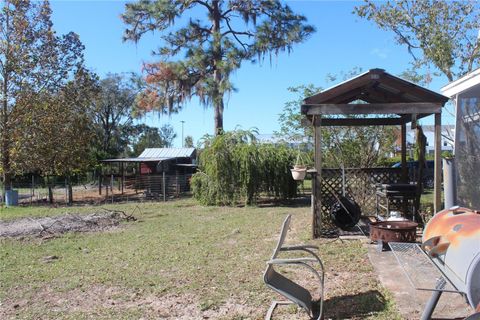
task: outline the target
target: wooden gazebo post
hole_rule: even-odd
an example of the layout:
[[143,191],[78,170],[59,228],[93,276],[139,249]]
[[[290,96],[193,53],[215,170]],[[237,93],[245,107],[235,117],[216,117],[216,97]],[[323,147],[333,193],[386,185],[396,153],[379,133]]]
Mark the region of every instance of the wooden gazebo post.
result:
[[322,164],[321,139],[321,116],[319,115],[313,117],[314,131],[314,137],[315,151],[314,164],[316,172],[314,176],[314,185],[312,191],[312,234],[313,238],[317,238],[321,236],[322,224],[322,216],[316,213],[322,210],[321,198]]
[[401,177],[402,183],[408,183],[409,178],[408,175],[408,170],[406,156],[406,149],[407,145],[406,136],[406,124],[404,123],[402,124],[401,125],[401,165],[402,173]]

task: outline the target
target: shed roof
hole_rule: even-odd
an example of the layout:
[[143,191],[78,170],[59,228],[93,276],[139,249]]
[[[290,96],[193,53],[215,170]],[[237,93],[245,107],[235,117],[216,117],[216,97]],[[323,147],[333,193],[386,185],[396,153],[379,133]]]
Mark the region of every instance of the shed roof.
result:
[[195,151],[195,148],[146,148],[139,156],[138,158],[183,158],[192,157]]
[[101,161],[104,162],[158,162],[167,160],[171,159],[175,159],[173,158],[156,158],[152,157],[146,158],[138,157],[136,158],[124,158],[106,159]]
[[189,158],[194,156],[196,149],[194,148],[146,148],[138,157],[134,158],[126,158],[110,159],[102,160],[102,162],[158,162],[178,158]]

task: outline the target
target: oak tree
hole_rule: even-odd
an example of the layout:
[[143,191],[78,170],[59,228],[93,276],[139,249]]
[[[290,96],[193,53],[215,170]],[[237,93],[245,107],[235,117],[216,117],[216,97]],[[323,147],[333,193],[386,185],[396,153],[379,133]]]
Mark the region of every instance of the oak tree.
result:
[[189,135],[187,135],[184,140],[183,145],[186,148],[194,148],[194,144],[193,137]]
[[129,144],[132,136],[137,136],[143,131],[143,127],[136,125],[134,122],[135,117],[134,112],[135,99],[142,87],[142,82],[136,74],[108,74],[105,78],[101,79],[99,83],[100,89],[99,93],[93,101],[91,110],[96,129],[96,141],[95,145],[97,158],[102,159],[116,157],[127,153]]
[[433,65],[439,71],[452,81],[479,67],[480,49],[479,33],[480,25],[480,5],[474,1],[447,1],[425,0],[404,0],[380,2],[369,0],[365,0],[365,4],[356,7],[354,12],[359,16],[372,21],[382,29],[393,32],[397,43],[406,47],[414,60],[414,67]]
[[177,136],[172,125],[166,124],[160,128],[145,126],[143,132],[139,137],[137,141],[133,145],[133,155],[138,156],[147,148],[167,148],[172,147],[173,141]]
[[1,170],[4,189],[9,189],[13,170],[12,155],[16,153],[13,131],[25,127],[25,123],[17,120],[23,117],[20,113],[39,101],[39,97],[57,92],[83,64],[83,46],[75,33],[70,33],[60,36],[55,33],[51,20],[51,11],[48,1],[39,2],[26,0],[5,0],[0,9],[0,142]]
[[[91,156],[91,147],[94,136],[94,128],[90,110],[91,103],[98,91],[96,76],[85,70],[80,70],[71,81],[65,84],[62,89],[55,93],[43,93],[30,96],[27,102],[22,99],[17,101],[15,113],[15,125],[12,131],[13,140],[11,158],[15,172],[38,172],[49,180],[49,176],[63,176],[69,181],[73,174],[84,172],[96,162]],[[69,187],[70,202],[72,198],[71,186]],[[52,202],[52,196],[50,192],[50,201]]]

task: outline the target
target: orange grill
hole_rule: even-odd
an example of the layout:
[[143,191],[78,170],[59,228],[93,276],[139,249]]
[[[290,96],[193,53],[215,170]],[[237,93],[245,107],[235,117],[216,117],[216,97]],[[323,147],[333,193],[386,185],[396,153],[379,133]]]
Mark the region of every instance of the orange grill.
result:
[[432,218],[426,226],[424,231],[422,240],[423,242],[422,247],[433,259],[433,261],[437,266],[452,282],[458,289],[466,294],[470,304],[474,309],[480,302],[480,212],[471,209],[460,207],[454,207],[439,212]]

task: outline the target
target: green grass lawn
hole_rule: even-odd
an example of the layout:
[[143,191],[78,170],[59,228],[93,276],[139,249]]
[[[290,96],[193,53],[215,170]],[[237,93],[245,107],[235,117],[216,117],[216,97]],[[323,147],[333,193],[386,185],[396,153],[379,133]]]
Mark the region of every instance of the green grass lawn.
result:
[[[129,212],[136,211],[137,222],[124,223],[121,228],[100,233],[70,233],[55,239],[0,240],[0,319],[218,319],[263,319],[271,300],[278,297],[263,284],[261,276],[276,241],[280,225],[287,213],[293,213],[292,226],[287,242],[291,243],[308,242],[318,244],[327,270],[326,281],[326,317],[336,319],[348,318],[361,319],[399,319],[389,294],[379,284],[368,260],[364,246],[358,241],[322,240],[309,241],[310,221],[309,207],[248,207],[244,208],[202,207],[191,199],[163,203],[117,204],[103,207]],[[1,219],[62,214],[67,212],[88,213],[99,211],[99,207],[84,206],[67,208],[30,207],[2,209],[0,215]],[[280,307],[277,319],[306,319],[303,313],[292,307]],[[290,272],[294,276],[300,276],[307,286],[312,284],[304,273]],[[59,257],[46,263],[47,256]]]

